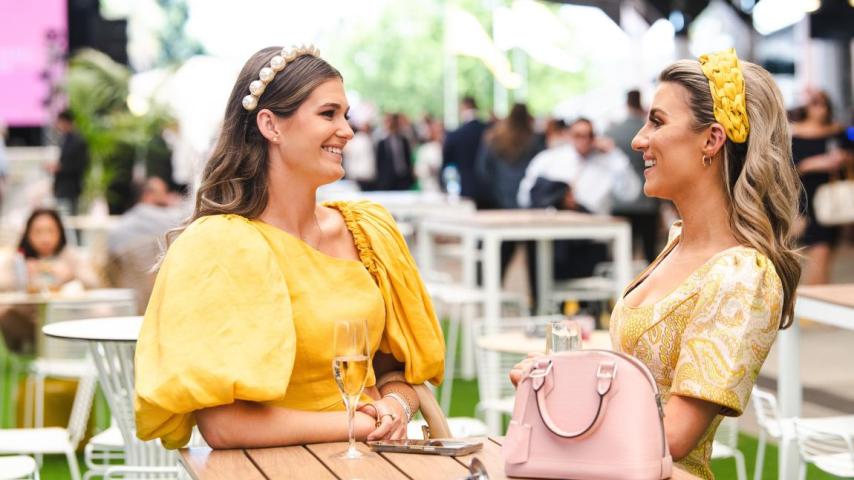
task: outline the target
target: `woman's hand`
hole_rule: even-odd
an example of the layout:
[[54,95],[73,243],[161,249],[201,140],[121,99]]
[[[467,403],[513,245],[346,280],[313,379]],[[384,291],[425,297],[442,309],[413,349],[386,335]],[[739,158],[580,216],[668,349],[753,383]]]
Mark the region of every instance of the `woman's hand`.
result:
[[374,430],[368,435],[367,440],[384,440],[405,439],[407,435],[407,419],[402,406],[394,398],[386,397],[369,404],[361,404],[357,406],[357,411],[369,415],[374,418],[376,422]]
[[527,358],[518,363],[510,370],[509,374],[510,380],[514,387],[516,387],[521,379],[523,374],[531,369],[533,366],[535,359],[543,356],[543,353],[537,352],[530,352]]

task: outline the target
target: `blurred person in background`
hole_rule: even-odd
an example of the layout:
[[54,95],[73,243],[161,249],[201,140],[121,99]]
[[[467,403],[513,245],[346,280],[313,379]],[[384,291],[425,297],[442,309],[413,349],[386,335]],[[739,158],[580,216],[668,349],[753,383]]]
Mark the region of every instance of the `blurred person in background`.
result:
[[[596,139],[591,120],[581,117],[562,130],[556,139],[566,138],[570,141],[557,141],[555,146],[537,154],[531,162],[519,187],[518,202],[524,208],[551,208],[603,215],[610,214],[612,198],[624,200],[636,198],[641,189],[640,179],[632,168],[627,157],[607,139]],[[598,263],[606,261],[608,257],[608,249],[606,244],[590,240],[562,240],[555,242],[553,250],[554,275],[557,280],[590,277]],[[528,251],[532,282],[536,279],[536,249],[530,246]],[[538,286],[533,282],[532,291],[535,299]]]
[[164,180],[158,177],[149,177],[142,186],[138,202],[131,208],[122,214],[115,227],[110,230],[107,239],[108,248],[106,274],[110,286],[118,288],[131,288],[137,292],[137,304],[142,314],[145,310],[153,285],[155,276],[153,269],[161,252],[161,241],[169,230],[179,227],[185,215],[183,208],[179,205],[180,197],[172,193]]
[[376,177],[377,161],[372,138],[372,129],[369,121],[365,120],[359,123],[352,123],[351,127],[354,132],[353,138],[348,142],[343,151],[344,161],[345,178],[355,181],[361,190],[374,190],[374,184]]
[[443,146],[442,155],[442,171],[449,165],[455,165],[458,171],[460,184],[460,195],[475,200],[479,209],[486,206],[481,199],[481,192],[482,188],[479,184],[475,171],[475,164],[478,153],[481,147],[484,134],[487,128],[487,124],[478,118],[477,105],[475,99],[469,95],[462,99],[460,106],[460,126],[446,135]]
[[[98,278],[88,263],[81,259],[73,247],[67,245],[66,235],[58,211],[49,209],[36,209],[28,219],[17,252],[4,260],[0,269],[0,291],[9,291],[46,292],[55,291],[72,282],[79,281],[85,289],[99,286]],[[33,345],[37,315],[35,307],[31,305],[18,305],[8,307],[0,306],[0,326],[9,348],[17,352],[30,352]]]
[[386,136],[378,142],[376,150],[376,180],[374,184],[374,189],[384,191],[392,191],[409,190],[414,186],[414,177],[412,163],[412,146],[404,131],[405,126],[402,115],[398,113],[391,113],[386,115],[385,120]]
[[73,215],[77,215],[79,198],[83,190],[84,177],[89,161],[89,149],[86,141],[77,130],[74,124],[73,113],[69,110],[64,110],[58,114],[55,124],[55,128],[61,134],[60,147],[60,157],[58,163],[48,165],[49,169],[54,176],[53,192],[60,210],[64,210]]
[[[484,140],[477,158],[476,173],[480,187],[479,195],[480,203],[479,207],[493,209],[518,209],[517,194],[520,183],[532,159],[541,149],[541,141],[534,132],[533,120],[525,104],[518,103],[513,105],[508,117],[499,121],[485,133]],[[519,242],[502,242],[501,249],[501,271],[503,275]]]
[[827,94],[822,91],[810,92],[807,104],[800,109],[797,116],[800,119],[792,124],[792,154],[804,187],[806,205],[801,205],[801,211],[805,213],[805,226],[800,240],[802,245],[806,247],[805,255],[807,260],[803,277],[803,284],[825,284],[830,282],[830,268],[834,250],[840,239],[841,226],[822,226],[816,219],[813,201],[818,188],[830,181],[832,175],[843,177],[846,164],[851,161],[851,152],[843,149],[840,140],[844,133],[843,127],[834,121],[832,105]]
[[425,143],[419,146],[416,152],[415,173],[421,191],[428,192],[441,192],[440,178],[442,163],[442,143],[444,135],[443,123],[431,117],[425,119],[425,124],[427,137]]
[[[653,262],[658,250],[659,216],[659,199],[645,196],[639,188],[634,198],[614,197],[613,215],[627,218],[631,224],[634,245],[641,244],[643,255],[647,262]],[[639,179],[643,177],[644,164],[641,152],[631,149],[631,142],[635,135],[644,126],[646,119],[646,112],[642,106],[640,90],[630,90],[627,94],[626,104],[627,115],[624,120],[610,127],[606,132],[606,136],[612,139],[619,150],[629,158],[629,164]]]
[[549,118],[546,122],[543,134],[543,144],[545,149],[551,149],[569,143],[570,140],[567,134],[567,129],[568,127],[564,119],[556,118]]

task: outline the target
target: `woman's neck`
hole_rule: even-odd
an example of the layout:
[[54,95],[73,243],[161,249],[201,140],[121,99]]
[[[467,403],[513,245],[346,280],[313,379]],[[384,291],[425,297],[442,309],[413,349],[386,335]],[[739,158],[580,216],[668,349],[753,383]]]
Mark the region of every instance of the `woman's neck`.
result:
[[674,201],[682,221],[682,230],[680,240],[680,248],[697,251],[709,250],[716,251],[735,246],[739,243],[733,234],[729,222],[729,203],[724,192],[718,188],[709,189],[701,188],[695,188],[683,198]]
[[279,168],[271,168],[268,178],[268,199],[266,207],[259,217],[262,221],[280,228],[310,244],[315,244],[319,242],[322,235],[316,214],[316,187],[298,179],[297,175],[290,174]]

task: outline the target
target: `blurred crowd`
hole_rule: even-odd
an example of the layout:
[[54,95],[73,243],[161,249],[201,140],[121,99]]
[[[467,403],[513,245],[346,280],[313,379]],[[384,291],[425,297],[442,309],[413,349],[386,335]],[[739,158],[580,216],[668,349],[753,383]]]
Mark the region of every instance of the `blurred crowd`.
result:
[[[667,227],[678,215],[671,206],[643,194],[644,159],[630,144],[647,119],[640,91],[627,92],[624,118],[599,131],[588,118],[534,118],[524,103],[514,104],[504,119],[479,110],[473,97],[462,98],[458,127],[450,130],[429,113],[414,120],[400,112],[384,113],[378,123],[364,119],[350,122],[355,134],[344,150],[345,180],[365,191],[396,191],[417,190],[470,198],[479,209],[546,208],[625,217],[631,222],[636,258],[651,263],[662,245]],[[108,209],[115,223],[110,226],[102,262],[92,251],[77,252],[81,231],[63,225],[63,220],[84,213],[81,204],[90,152],[88,143],[75,126],[72,111],[59,113],[54,127],[59,136],[59,159],[46,165],[53,179],[51,208],[33,209],[16,244],[0,248],[0,291],[47,291],[75,286],[85,288],[107,286],[135,288],[141,310],[145,307],[153,281],[152,266],[157,262],[165,233],[180,224],[188,207],[191,183],[177,125],[169,124],[150,143],[142,171],[132,165],[114,175],[107,191]],[[813,200],[819,187],[854,171],[850,128],[834,120],[833,107],[825,92],[811,92],[807,103],[791,112],[794,157],[804,185],[800,236],[807,263],[803,283],[829,283],[834,249],[844,237],[843,227],[822,225],[816,218]],[[597,264],[609,257],[606,245],[592,241],[558,241],[553,248],[556,280],[590,277]],[[8,347],[24,351],[32,345],[34,310],[20,305],[0,306],[0,325]],[[526,250],[529,286],[536,299],[536,251],[532,244],[507,242],[502,247],[502,270],[519,247]],[[4,143],[0,140],[0,212],[9,162]]]

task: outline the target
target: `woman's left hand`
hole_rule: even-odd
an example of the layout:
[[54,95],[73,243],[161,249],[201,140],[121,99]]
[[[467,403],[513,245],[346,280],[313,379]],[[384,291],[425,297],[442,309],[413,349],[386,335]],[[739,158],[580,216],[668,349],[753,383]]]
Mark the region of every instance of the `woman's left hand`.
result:
[[376,440],[384,440],[405,439],[407,435],[407,420],[402,406],[393,398],[384,398],[374,401],[372,404],[361,404],[357,406],[357,410],[368,414],[377,419],[377,428],[369,434],[367,440],[371,441]]

